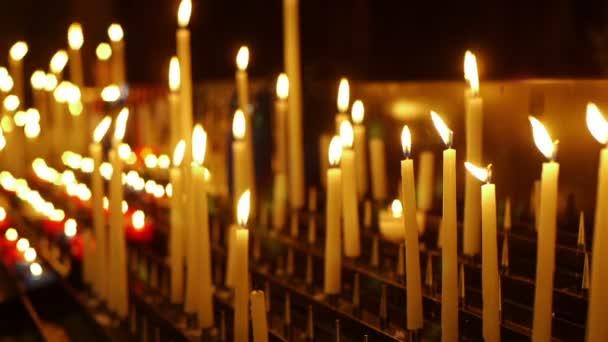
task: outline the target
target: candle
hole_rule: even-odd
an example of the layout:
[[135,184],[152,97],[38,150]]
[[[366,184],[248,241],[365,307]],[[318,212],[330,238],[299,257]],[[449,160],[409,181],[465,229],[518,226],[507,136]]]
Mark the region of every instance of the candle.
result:
[[303,148],[302,127],[302,96],[300,54],[300,48],[298,0],[283,0],[284,57],[285,69],[290,82],[290,95],[288,99],[289,111],[288,124],[289,168],[290,192],[290,204],[293,209],[302,209],[305,204],[305,192]]
[[28,51],[28,44],[22,41],[18,41],[10,48],[9,53],[9,66],[10,74],[13,79],[13,90],[15,95],[19,97],[22,101],[25,99],[24,84],[23,58],[27,55]]
[[442,261],[442,277],[441,310],[442,341],[457,341],[459,336],[458,331],[458,271],[457,248],[457,227],[456,204],[456,151],[452,147],[453,132],[450,130],[437,113],[431,111],[431,118],[446,147],[443,153],[443,210],[441,231]]
[[170,220],[171,224],[170,237],[170,253],[171,275],[171,293],[170,297],[172,303],[181,303],[183,300],[183,282],[185,239],[184,229],[186,229],[184,220],[183,183],[181,165],[186,147],[184,140],[180,140],[176,145],[173,155],[173,166],[170,170],[170,181],[172,189],[172,193],[170,205]]
[[496,210],[495,185],[491,183],[491,164],[485,169],[476,166],[470,162],[466,162],[465,166],[471,175],[485,183],[481,188],[481,192],[482,200],[481,204],[482,238],[482,273],[483,335],[485,341],[500,341],[500,307],[498,259],[497,244]]
[[406,259],[406,284],[407,296],[406,300],[407,306],[407,326],[408,330],[418,330],[423,328],[423,312],[421,286],[421,277],[418,233],[416,211],[416,195],[414,181],[414,172],[413,161],[410,157],[411,149],[411,134],[408,126],[404,126],[401,137],[401,142],[405,157],[401,162],[402,200],[404,207],[405,245]]
[[536,145],[541,152],[550,161],[543,163],[541,178],[540,194],[537,246],[537,260],[536,281],[532,335],[533,341],[551,341],[553,291],[555,260],[556,224],[558,189],[559,164],[554,161],[556,147],[545,127],[535,117],[529,117]]
[[401,200],[395,198],[391,203],[391,204],[389,209],[381,209],[378,213],[378,224],[380,233],[383,238],[397,244],[401,243],[406,237],[406,233],[404,229],[403,206]]
[[278,173],[286,173],[288,168],[287,159],[287,101],[289,94],[289,81],[285,73],[281,73],[277,79],[276,88],[276,92],[277,98],[275,102],[275,120],[274,133],[275,143],[275,156],[274,170]]
[[366,127],[362,124],[364,117],[364,106],[362,100],[355,100],[352,106],[351,114],[354,125],[354,146],[356,167],[357,191],[358,199],[360,200],[367,194],[368,188],[367,156],[367,150]]
[[505,203],[503,223],[503,229],[505,233],[506,233],[510,232],[512,224],[511,203],[511,201],[509,197],[507,197]]
[[180,99],[179,95],[180,89],[180,67],[178,58],[174,56],[170,59],[169,70],[169,84],[170,92],[168,97],[170,121],[170,144],[171,148],[174,148],[180,139],[181,132],[182,132],[180,116]]
[[103,148],[101,143],[109,128],[112,121],[111,117],[105,116],[94,130],[93,137],[93,142],[89,145],[89,150],[93,163],[93,171],[91,177],[92,195],[92,199],[91,203],[93,215],[93,227],[96,241],[95,258],[97,273],[99,274],[93,287],[95,291],[102,299],[107,300],[108,286],[106,275],[108,274],[107,254],[107,235],[103,205],[104,190],[103,181],[99,168],[103,160]]
[[64,69],[67,64],[69,58],[67,52],[64,50],[58,50],[52,57],[49,66],[50,71],[54,74],[59,82],[63,81],[63,76],[62,74]]
[[246,226],[248,221],[250,206],[250,193],[247,189],[239,198],[237,209],[237,219],[239,226],[236,231],[235,247],[236,253],[236,273],[241,279],[235,283],[234,316],[234,340],[247,342],[249,338],[249,267],[249,232]]
[[320,138],[319,145],[319,157],[320,173],[321,183],[323,187],[326,187],[326,178],[322,175],[326,175],[327,171],[329,167],[329,163],[327,159],[327,154],[332,136],[327,134],[322,134]]
[[108,281],[108,287],[111,292],[109,299],[110,307],[123,319],[127,317],[128,313],[128,288],[126,254],[126,243],[124,233],[124,215],[122,210],[123,196],[122,173],[123,168],[121,158],[125,158],[128,156],[119,156],[119,147],[124,137],[129,113],[128,108],[123,108],[118,115],[116,119],[113,141],[113,147],[110,153],[109,157],[113,172],[110,181],[110,242],[108,248],[108,258],[111,266],[108,274],[112,277]]
[[386,171],[386,167],[384,142],[380,138],[372,137],[369,141],[370,159],[372,186],[372,196],[374,200],[379,202],[385,200],[387,196]]
[[62,81],[55,89],[53,93],[54,100],[53,121],[53,131],[54,135],[53,144],[56,161],[59,160],[63,152],[68,149],[68,142],[71,142],[68,136],[69,134],[67,124],[68,120],[66,111],[71,91],[71,83],[64,81]]
[[592,249],[591,282],[589,297],[589,303],[587,323],[587,341],[599,341],[608,340],[608,327],[605,322],[606,315],[608,314],[608,296],[606,293],[606,286],[608,286],[608,270],[601,264],[602,260],[606,260],[608,253],[608,248],[607,243],[608,235],[606,231],[608,227],[608,199],[606,195],[608,191],[608,123],[595,104],[588,104],[587,109],[587,126],[594,138],[599,142],[605,146],[600,152],[600,161],[599,161],[595,215],[593,243]]
[[32,74],[30,81],[33,93],[33,104],[35,108],[37,108],[40,114],[40,122],[39,122],[42,134],[41,135],[41,142],[39,151],[39,155],[44,159],[48,159],[45,153],[47,149],[45,147],[48,143],[46,140],[48,125],[47,95],[44,89],[46,82],[46,75],[44,71],[40,70],[35,70]]
[[126,69],[125,65],[124,42],[124,32],[120,24],[112,23],[108,28],[107,32],[109,37],[112,50],[111,61],[111,78],[112,82],[122,87],[126,82]]
[[268,342],[268,328],[265,305],[265,297],[263,291],[252,291],[250,296],[251,306],[251,312],[253,331],[253,338],[254,342]]
[[232,130],[234,139],[232,143],[233,163],[233,190],[235,200],[234,207],[236,213],[238,201],[236,194],[241,194],[248,188],[252,181],[250,178],[251,174],[248,169],[251,165],[249,163],[249,157],[247,153],[247,147],[245,139],[246,133],[246,121],[244,112],[240,109],[235,112],[233,119]]
[[343,146],[340,163],[342,172],[342,196],[344,231],[344,255],[353,258],[360,256],[360,243],[359,220],[356,186],[355,153],[352,149],[353,143],[353,131],[352,126],[347,118],[340,126],[340,135]]
[[[482,158],[483,132],[482,99],[479,95],[479,83],[476,59],[475,55],[467,50],[464,60],[464,66],[465,78],[471,87],[465,91],[465,113],[466,135],[466,158],[469,162],[476,163],[480,163]],[[480,247],[480,202],[481,198],[480,189],[473,176],[468,173],[465,176],[465,199],[463,229],[463,251],[465,255],[473,256],[479,253]]]
[[338,111],[335,117],[336,128],[339,132],[341,125],[342,121],[348,120],[349,118],[347,113],[349,105],[350,99],[350,88],[348,80],[345,78],[341,78],[338,89],[337,104]]
[[80,23],[72,23],[68,30],[69,55],[70,65],[70,78],[74,84],[81,88],[84,87],[84,77],[83,72],[81,52],[80,51],[84,41],[82,29]]
[[[188,28],[192,9],[192,4],[191,0],[182,0],[179,5],[178,12],[178,29],[176,33],[177,55],[179,61],[180,71],[180,101],[181,117],[180,124],[182,131],[181,138],[185,139],[187,146],[191,146],[191,137],[192,125],[193,107],[191,59],[190,32]],[[184,158],[185,165],[189,165],[191,158],[191,152],[187,149]]]
[[324,260],[325,264],[324,273],[324,292],[329,295],[335,295],[339,293],[341,289],[341,264],[342,248],[341,243],[342,177],[342,172],[339,166],[342,150],[342,142],[338,136],[334,136],[331,141],[328,150],[329,162],[331,166],[327,171],[326,212],[326,224],[325,255]]
[[[419,156],[418,183],[417,187],[418,193],[418,205],[420,210],[426,212],[432,209],[434,189],[434,154],[430,151],[422,151]],[[424,226],[419,228],[424,229]]]
[[227,239],[226,243],[228,251],[228,255],[227,257],[225,285],[228,287],[234,287],[236,280],[236,260],[236,233],[238,226],[234,224],[229,227],[227,234]]
[[96,86],[100,87],[104,87],[111,83],[111,75],[110,66],[108,62],[112,55],[112,47],[107,43],[103,42],[97,46],[95,51],[97,60],[96,59],[95,72],[95,82]]

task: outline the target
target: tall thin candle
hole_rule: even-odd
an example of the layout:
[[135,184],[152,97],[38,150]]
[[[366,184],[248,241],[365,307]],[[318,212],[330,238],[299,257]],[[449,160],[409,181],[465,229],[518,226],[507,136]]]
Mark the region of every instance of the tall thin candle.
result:
[[[186,141],[187,146],[191,146],[192,119],[193,115],[192,73],[190,31],[188,28],[192,9],[192,4],[191,0],[182,0],[179,5],[178,12],[178,29],[176,33],[177,55],[180,67],[180,100],[181,118],[180,122],[182,131],[180,137]],[[191,151],[187,148],[184,158],[185,165],[189,166],[191,159]]]
[[246,342],[249,340],[249,232],[247,228],[247,223],[249,216],[250,193],[248,189],[239,197],[237,212],[237,219],[239,226],[236,231],[236,263],[237,273],[241,279],[235,285],[234,314],[234,340]]
[[[23,58],[27,55],[28,51],[28,44],[22,41],[18,41],[10,48],[9,53],[9,66],[10,74],[13,79],[13,88],[14,94],[18,96],[23,102],[25,94],[24,88],[25,86],[24,81]],[[21,104],[21,108],[24,106]]]
[[81,25],[78,23],[72,23],[68,30],[68,37],[69,51],[68,49],[70,64],[69,62],[70,77],[71,81],[79,87],[82,88],[84,87],[84,79],[82,62],[81,49],[84,42],[84,39]]
[[354,124],[354,145],[356,168],[357,190],[357,194],[360,201],[368,192],[367,147],[366,127],[363,123],[365,109],[362,100],[355,100],[352,106],[351,113],[352,120]]
[[342,213],[344,225],[344,255],[348,257],[355,258],[360,255],[360,229],[356,187],[355,153],[352,149],[354,139],[352,125],[348,119],[341,122],[340,129],[340,135],[343,145],[343,149],[341,157],[342,183],[342,201],[343,209]]
[[334,295],[339,293],[341,289],[341,266],[342,248],[341,235],[342,185],[342,172],[339,166],[342,150],[342,142],[338,136],[334,136],[330,142],[328,154],[329,160],[331,166],[327,171],[327,179],[326,222],[325,255],[324,261],[325,263],[324,290],[325,294]]
[[176,145],[173,155],[173,166],[170,170],[170,179],[172,190],[170,208],[170,220],[171,224],[170,231],[170,254],[171,276],[171,292],[170,299],[172,303],[180,303],[184,300],[183,295],[184,286],[183,282],[184,276],[183,272],[184,270],[185,233],[186,225],[185,227],[184,213],[183,178],[181,166],[186,146],[184,140],[180,140]]
[[180,100],[180,67],[178,58],[174,56],[171,58],[169,66],[169,86],[170,92],[168,96],[169,109],[170,135],[170,148],[175,148],[176,144],[180,141],[182,129],[181,127]]
[[124,32],[120,24],[114,23],[109,26],[107,31],[110,42],[112,48],[111,65],[111,75],[112,83],[118,84],[119,86],[123,86],[126,82],[126,68],[125,64],[124,41]]

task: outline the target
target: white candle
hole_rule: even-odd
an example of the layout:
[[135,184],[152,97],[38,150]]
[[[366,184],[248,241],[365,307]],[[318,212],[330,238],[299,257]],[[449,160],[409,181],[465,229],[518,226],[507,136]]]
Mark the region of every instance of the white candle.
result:
[[170,92],[168,96],[169,109],[170,137],[170,147],[174,149],[176,145],[181,138],[182,126],[181,128],[180,95],[180,66],[178,58],[174,56],[170,59],[169,74],[169,84]]
[[250,296],[251,306],[251,311],[253,331],[253,342],[268,342],[268,327],[265,306],[265,297],[263,291],[252,291]]
[[341,232],[342,188],[342,172],[339,166],[342,149],[342,143],[339,137],[335,136],[331,141],[328,150],[330,167],[327,172],[326,213],[326,228],[324,268],[324,293],[331,295],[335,295],[339,293],[341,289],[341,263],[342,251]]
[[84,81],[81,52],[81,48],[83,44],[84,40],[82,29],[80,23],[72,23],[68,30],[69,58],[70,77],[71,81],[79,87],[82,88],[85,86]]
[[172,191],[170,206],[170,220],[171,224],[170,231],[170,251],[171,279],[171,292],[170,299],[172,303],[180,303],[184,301],[183,292],[183,280],[185,241],[184,236],[185,224],[184,220],[183,183],[183,178],[181,165],[186,146],[184,140],[180,140],[176,145],[173,156],[173,166],[170,170],[170,180]]
[[251,174],[249,171],[249,157],[247,153],[247,147],[245,137],[247,133],[246,128],[246,121],[244,112],[240,109],[235,112],[233,119],[232,130],[234,139],[232,143],[233,163],[233,190],[235,203],[234,204],[235,213],[237,208],[238,200],[237,195],[242,193],[249,187],[252,182],[250,178]]
[[[18,41],[10,48],[9,53],[9,66],[10,74],[13,79],[13,91],[16,96],[18,96],[21,101],[24,101],[25,97],[24,84],[23,57],[24,58],[28,52],[28,45],[22,41]],[[22,108],[24,107],[23,102],[20,107]]]
[[112,55],[112,51],[111,46],[107,43],[103,42],[97,45],[95,52],[96,53],[95,74],[95,85],[99,87],[104,87],[111,83],[111,73],[110,68],[109,61]]
[[114,23],[109,26],[107,34],[108,33],[112,50],[111,63],[111,75],[112,83],[122,86],[126,83],[126,69],[125,64],[124,41],[124,32],[120,24]]
[[284,173],[288,171],[287,154],[287,101],[289,94],[289,81],[285,73],[281,73],[277,79],[276,88],[276,92],[277,98],[275,102],[275,115],[274,136],[275,152],[274,159],[275,157],[274,170],[278,173]]
[[302,126],[302,97],[300,53],[299,16],[299,4],[298,0],[283,0],[284,57],[285,69],[290,82],[290,95],[288,99],[289,110],[288,125],[289,158],[290,204],[293,209],[300,209],[305,207],[305,190],[303,149]]
[[228,228],[227,237],[227,241],[228,255],[227,257],[225,285],[228,287],[234,287],[237,278],[236,274],[237,270],[236,265],[237,261],[236,248],[236,233],[238,226],[233,224]]
[[[608,192],[608,147],[604,147],[600,153],[594,227],[594,233],[592,250],[591,283],[589,297],[589,305],[587,323],[587,341],[601,341],[608,340],[608,326],[605,321],[608,314],[608,295],[605,290],[608,285],[608,270],[600,263],[605,261],[608,255],[607,241],[608,237],[608,198],[606,195]],[[587,108],[587,124],[588,128],[596,140],[605,145],[608,143],[608,123],[595,105],[589,104]]]
[[234,311],[234,340],[247,342],[249,339],[249,250],[249,232],[246,227],[249,215],[250,193],[247,189],[240,197],[238,205],[237,216],[239,227],[236,231],[236,271],[240,280],[235,283]]
[[272,226],[276,232],[280,232],[285,226],[287,218],[287,193],[288,181],[285,173],[281,172],[274,175],[273,194],[273,199]]
[[407,326],[408,330],[418,330],[423,328],[423,314],[421,282],[421,277],[418,233],[416,213],[416,195],[414,181],[414,170],[413,161],[410,157],[411,147],[411,134],[408,126],[404,126],[401,137],[402,146],[405,155],[405,159],[401,161],[402,199],[404,207],[405,244],[406,260],[406,286],[407,294],[406,298],[407,308]]
[[419,156],[418,183],[418,198],[417,196],[419,209],[425,212],[432,210],[434,189],[434,154],[430,151],[422,151]]
[[385,152],[384,143],[381,138],[372,137],[369,141],[372,188],[372,198],[377,201],[382,201],[386,199],[387,195],[386,169]]
[[453,133],[445,124],[439,115],[431,110],[431,117],[443,141],[447,147],[443,153],[443,210],[441,231],[442,261],[441,323],[442,329],[442,341],[457,341],[459,336],[458,329],[458,271],[457,248],[457,227],[456,204],[456,152],[451,146]]
[[[180,102],[181,116],[180,125],[182,130],[180,137],[185,140],[187,146],[191,146],[192,119],[193,115],[193,103],[191,49],[190,42],[190,32],[187,27],[189,23],[192,9],[192,4],[191,0],[182,0],[179,5],[178,12],[178,29],[176,33],[177,56],[179,61],[180,71]],[[186,149],[184,160],[186,166],[190,166],[191,157],[191,153],[190,149]]]
[[359,219],[356,186],[355,153],[352,149],[353,141],[353,131],[352,126],[348,120],[344,120],[340,127],[340,135],[344,150],[342,152],[340,164],[342,172],[342,199],[343,211],[342,213],[344,225],[344,255],[348,257],[355,258],[360,255],[360,244]]
[[355,100],[352,106],[351,114],[354,125],[354,146],[356,166],[357,191],[358,199],[360,200],[367,194],[368,190],[367,151],[366,127],[362,124],[364,117],[364,106],[362,100]]
[[535,143],[539,149],[550,161],[543,163],[541,178],[539,212],[537,247],[538,247],[537,260],[536,281],[532,337],[532,341],[550,341],[551,337],[553,292],[555,260],[556,226],[558,187],[559,164],[553,161],[556,148],[548,133],[542,124],[534,118],[530,117]]

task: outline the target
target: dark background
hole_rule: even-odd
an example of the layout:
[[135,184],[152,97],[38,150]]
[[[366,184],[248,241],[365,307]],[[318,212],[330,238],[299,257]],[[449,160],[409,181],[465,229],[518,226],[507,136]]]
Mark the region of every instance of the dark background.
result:
[[[462,55],[467,48],[473,49],[479,56],[482,79],[503,79],[533,77],[558,77],[599,78],[608,73],[608,2],[600,0],[478,1],[314,0],[301,0],[301,28],[303,69],[306,78],[334,80],[343,75],[356,79],[420,80],[425,79],[462,79]],[[85,63],[92,61],[95,46],[102,40],[107,40],[106,28],[113,21],[121,22],[126,32],[129,80],[134,83],[165,82],[169,57],[175,53],[175,36],[177,0],[3,0],[0,16],[0,49],[6,56],[9,46],[18,39],[24,39],[31,45],[26,65],[28,75],[36,68],[46,67],[53,52],[67,45],[66,33],[69,22],[79,20],[85,31]],[[235,54],[241,44],[248,44],[253,54],[249,72],[254,76],[276,75],[282,68],[282,2],[278,0],[193,0],[194,8],[191,23],[195,80],[228,78],[233,76]],[[7,63],[5,57],[0,60],[0,66]]]

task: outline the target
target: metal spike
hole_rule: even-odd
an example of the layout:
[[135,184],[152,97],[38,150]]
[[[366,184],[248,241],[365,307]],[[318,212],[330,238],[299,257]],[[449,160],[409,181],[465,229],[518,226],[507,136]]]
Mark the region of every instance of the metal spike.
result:
[[287,274],[288,276],[292,276],[294,273],[294,254],[293,249],[289,248],[288,247],[287,254]]
[[507,197],[505,201],[505,207],[503,217],[503,228],[504,232],[508,232],[511,230],[512,224],[511,203],[510,197]]
[[382,329],[386,329],[386,328],[388,324],[388,318],[387,297],[387,288],[386,284],[382,284],[381,290],[380,307],[379,318],[380,316],[380,321]]
[[398,251],[398,257],[396,273],[399,281],[402,282],[404,281],[405,265],[405,259],[404,261],[405,256],[404,245],[402,242],[399,246]]
[[375,235],[372,242],[372,246],[371,257],[370,263],[372,267],[377,268],[379,267],[379,238]]
[[290,233],[292,238],[297,240],[299,236],[299,215],[297,211],[294,211],[291,216],[290,225]]
[[363,225],[365,229],[366,230],[370,230],[372,226],[372,204],[371,200],[367,199],[364,203],[363,221]]
[[433,278],[432,257],[430,253],[427,256],[426,270],[425,277],[425,285],[427,288],[432,289],[433,287]]
[[508,234],[505,234],[503,238],[502,250],[501,257],[501,267],[503,268],[503,272],[507,273],[508,275],[509,267],[509,250],[508,243],[509,239],[508,238]]
[[360,306],[360,276],[358,272],[354,274],[353,287],[353,296],[352,300],[355,310],[359,310]]
[[340,320],[338,319],[336,319],[336,323],[335,328],[336,328],[335,335],[335,340],[336,342],[340,342],[341,341],[341,337]]
[[308,304],[308,311],[307,330],[307,339],[310,341],[314,341],[314,317],[313,312],[312,305]]
[[308,254],[307,256],[306,267],[306,271],[305,280],[306,284],[309,288],[311,291],[313,288],[314,275],[314,271],[313,267],[314,267],[313,259],[312,255]]
[[578,235],[577,244],[578,248],[581,249],[585,250],[586,244],[585,233],[584,212],[582,211],[580,212],[579,223]]
[[584,258],[584,262],[581,287],[584,291],[589,289],[590,282],[589,267],[589,259],[588,257],[589,253],[585,252]]
[[464,263],[460,263],[459,286],[459,296],[462,306],[465,307],[466,305],[466,289],[465,272]]

